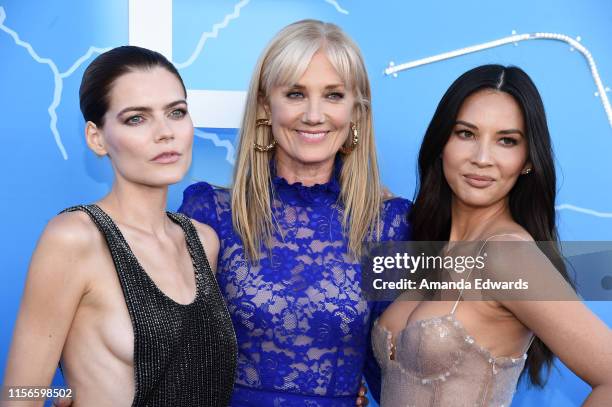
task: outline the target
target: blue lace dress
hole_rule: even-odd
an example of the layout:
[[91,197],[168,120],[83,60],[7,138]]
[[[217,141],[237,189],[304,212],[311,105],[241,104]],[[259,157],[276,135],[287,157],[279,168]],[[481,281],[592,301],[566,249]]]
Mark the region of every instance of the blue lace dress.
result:
[[[238,362],[232,406],[301,406],[354,406],[365,364],[376,371],[377,367],[369,345],[371,322],[381,309],[363,298],[360,286],[360,266],[347,258],[347,240],[342,231],[342,206],[339,201],[338,165],[329,183],[306,187],[299,183],[291,184],[279,177],[273,177],[274,198],[272,205],[273,214],[285,236],[275,231],[271,252],[263,247],[259,265],[251,266],[247,263],[242,243],[232,226],[229,191],[201,182],[187,188],[179,211],[214,228],[220,239],[217,278],[232,318],[238,342]],[[382,240],[409,240],[407,218],[410,202],[401,197],[385,201],[382,216]]]

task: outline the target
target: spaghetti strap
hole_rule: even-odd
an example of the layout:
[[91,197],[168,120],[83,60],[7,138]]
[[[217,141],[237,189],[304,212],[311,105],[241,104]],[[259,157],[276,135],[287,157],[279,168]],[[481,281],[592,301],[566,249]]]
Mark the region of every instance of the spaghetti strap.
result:
[[[478,251],[476,256],[479,256],[485,245],[492,239],[496,237],[506,236],[510,236],[515,237],[523,241],[529,241],[516,234],[508,233],[503,233],[501,234],[497,234],[490,236],[484,240],[479,250]],[[464,288],[460,288],[459,295],[452,308],[450,314],[454,316],[454,314],[463,294]],[[466,279],[470,277],[473,267],[471,267],[467,275]],[[531,341],[529,345],[531,345]],[[532,340],[533,342],[533,337]]]
[[524,348],[523,354],[527,354],[532,344],[536,337],[532,332],[530,340],[528,344],[525,349]]

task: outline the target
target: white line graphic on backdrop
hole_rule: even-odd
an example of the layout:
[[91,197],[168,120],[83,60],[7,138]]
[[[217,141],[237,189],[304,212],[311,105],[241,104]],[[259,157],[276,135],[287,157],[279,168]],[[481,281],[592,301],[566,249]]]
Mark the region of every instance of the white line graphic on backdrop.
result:
[[345,9],[344,9],[340,6],[336,0],[324,0],[325,2],[334,6],[337,11],[342,14],[348,15],[350,13]]
[[392,75],[396,77],[398,72],[405,70],[467,54],[484,50],[512,43],[517,43],[521,41],[542,39],[543,40],[552,40],[566,42],[581,53],[586,59],[597,88],[596,96],[600,97],[603,106],[610,125],[612,128],[612,108],[606,93],[610,89],[604,87],[602,82],[594,59],[590,51],[579,42],[579,36],[577,40],[563,34],[551,33],[540,33],[516,34],[513,31],[513,35],[496,40],[459,49],[397,65],[392,62],[389,63],[389,67],[384,70],[385,75]]
[[[129,22],[130,44],[141,46],[161,52],[172,61],[172,49],[168,47],[168,38],[159,38],[158,32],[172,33],[172,0],[130,0],[129,9],[130,13]],[[246,91],[237,91],[188,89],[188,99],[190,107],[190,113],[195,127],[220,128],[239,128],[242,116],[242,111],[246,97]],[[232,13],[228,14],[209,31],[203,33],[191,57],[181,64],[188,66],[200,55],[206,41],[211,38],[218,38],[219,29],[226,28],[230,21],[239,18],[240,10],[248,4],[249,0],[242,0],[234,5]],[[148,15],[147,19],[141,16]]]
[[225,16],[222,22],[213,24],[212,31],[202,33],[198,43],[195,49],[191,55],[186,61],[179,63],[180,62],[175,62],[176,69],[182,69],[191,65],[199,56],[207,40],[212,38],[213,39],[218,37],[219,30],[226,28],[231,20],[237,19],[240,15],[240,10],[248,4],[251,0],[242,0],[234,6],[232,13]]
[[601,212],[586,208],[579,207],[571,204],[561,204],[556,206],[556,210],[560,211],[561,210],[568,210],[593,216],[601,218],[612,218],[612,213],[608,212]]
[[0,29],[12,37],[16,45],[20,46],[26,49],[32,58],[38,63],[47,65],[53,73],[54,81],[54,90],[53,99],[48,109],[50,120],[50,129],[54,137],[57,146],[64,160],[68,160],[68,155],[62,141],[57,126],[57,117],[56,110],[61,102],[61,96],[63,88],[63,80],[73,74],[80,65],[91,57],[93,54],[105,52],[107,48],[90,47],[87,52],[76,61],[67,71],[60,73],[58,68],[54,61],[49,58],[44,58],[40,57],[30,44],[20,39],[19,35],[13,30],[7,27],[4,23],[6,16],[4,8],[0,6]]
[[[548,39],[566,42],[579,51],[585,56],[589,65],[598,90],[598,96],[600,96],[611,126],[612,126],[612,110],[605,91],[610,90],[604,87],[598,72],[595,61],[588,49],[574,39],[562,34],[542,33],[528,34],[514,35],[500,39],[432,56],[397,65],[392,62],[389,63],[389,67],[385,69],[384,73],[396,77],[398,72],[420,66],[487,49],[521,41],[533,39]],[[580,207],[570,204],[561,204],[556,206],[556,210],[567,210],[601,218],[612,218],[612,213],[602,212]]]
[[224,148],[227,150],[225,160],[232,165],[236,164],[235,163],[235,149],[232,143],[228,140],[224,140],[220,139],[218,135],[214,133],[209,132],[196,128],[194,133],[196,137],[212,141],[215,146],[218,147]]

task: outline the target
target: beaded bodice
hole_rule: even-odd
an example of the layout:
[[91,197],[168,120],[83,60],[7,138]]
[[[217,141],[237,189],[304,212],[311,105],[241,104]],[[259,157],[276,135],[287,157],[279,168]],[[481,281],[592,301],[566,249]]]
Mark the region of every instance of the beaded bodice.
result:
[[107,243],[119,278],[134,331],[134,362],[135,394],[132,406],[227,406],[232,392],[236,362],[236,342],[230,317],[194,226],[184,215],[168,212],[168,217],[183,229],[189,253],[193,262],[196,285],[196,296],[192,303],[184,305],[175,302],[161,291],[142,268],[119,229],[108,215],[96,205],[75,206],[65,211],[81,210],[87,213],[103,235]]
[[526,353],[519,357],[495,357],[479,345],[465,330],[459,320],[452,314],[409,323],[395,338],[394,360],[391,359],[392,334],[383,327],[375,323],[372,334],[372,343],[376,357],[382,368],[382,384],[381,407],[408,406],[457,407],[464,406],[493,407],[510,406],[517,382],[525,363]]
[[449,314],[417,321],[410,322],[393,337],[392,333],[376,321],[372,331],[372,343],[374,354],[381,367],[382,375],[381,407],[418,407],[422,406],[439,407],[509,407],[527,358],[527,351],[534,338],[532,334],[530,343],[519,357],[494,356],[471,336],[457,318],[455,312],[462,299],[463,287]]

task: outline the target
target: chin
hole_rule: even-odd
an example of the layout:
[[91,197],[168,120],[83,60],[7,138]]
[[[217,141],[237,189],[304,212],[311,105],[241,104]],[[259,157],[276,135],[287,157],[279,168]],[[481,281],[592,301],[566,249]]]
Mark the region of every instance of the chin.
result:
[[481,208],[485,208],[493,205],[499,201],[498,197],[494,197],[489,193],[482,193],[456,194],[456,199],[465,205],[470,207]]
[[156,176],[147,177],[142,183],[148,185],[152,187],[163,187],[175,184],[179,182],[185,177],[186,171],[167,171],[163,174],[156,174]]
[[328,152],[324,153],[316,152],[313,151],[312,153],[304,152],[296,157],[297,160],[305,164],[316,164],[321,163],[332,160],[332,162],[337,154],[329,154]]

